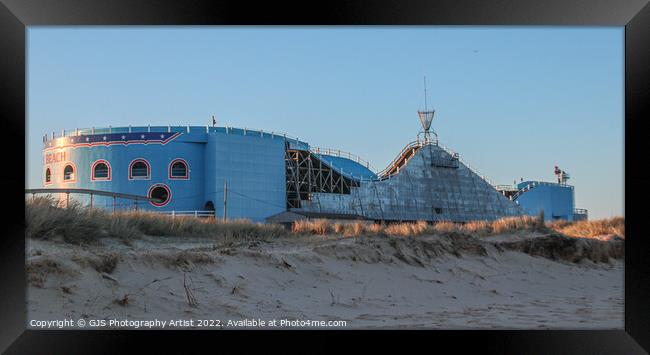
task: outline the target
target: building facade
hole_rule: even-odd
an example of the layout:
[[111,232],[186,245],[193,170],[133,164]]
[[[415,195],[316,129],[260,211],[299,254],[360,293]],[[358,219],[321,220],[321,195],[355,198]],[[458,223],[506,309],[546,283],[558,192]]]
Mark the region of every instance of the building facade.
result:
[[[43,164],[44,188],[80,188],[151,197],[157,201],[139,202],[94,195],[93,206],[109,209],[139,209],[157,211],[214,211],[215,217],[242,218],[260,222],[287,212],[308,214],[312,216],[339,216],[379,221],[448,221],[491,220],[503,217],[538,213],[534,206],[553,209],[551,215],[571,220],[573,208],[573,188],[570,204],[562,191],[540,186],[520,194],[516,200],[505,196],[490,183],[462,161],[458,155],[438,145],[437,140],[418,140],[407,145],[382,172],[373,171],[363,159],[348,153],[311,147],[308,143],[277,133],[227,127],[171,126],[143,126],[82,129],[44,136]],[[74,195],[80,203],[88,203],[89,195]],[[569,206],[567,211],[557,208],[558,204]]]

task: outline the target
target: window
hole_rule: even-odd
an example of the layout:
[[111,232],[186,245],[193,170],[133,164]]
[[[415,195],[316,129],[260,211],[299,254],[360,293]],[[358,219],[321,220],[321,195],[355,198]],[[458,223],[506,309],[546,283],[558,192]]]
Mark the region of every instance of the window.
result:
[[92,168],[91,181],[99,180],[111,180],[111,171],[110,166],[108,162],[104,160],[98,160],[93,163]]
[[131,162],[129,169],[129,179],[150,179],[150,165],[146,160],[142,159],[136,159]]
[[64,182],[71,182],[75,181],[75,170],[76,170],[72,164],[68,164],[64,166],[63,177]]
[[147,165],[143,162],[141,161],[137,161],[139,162],[134,163],[131,168],[132,177],[147,177],[149,174]]
[[159,201],[149,201],[153,206],[160,207],[164,206],[170,202],[171,198],[171,192],[168,186],[161,184],[155,184],[149,188],[148,195],[149,198],[153,198]]
[[51,171],[49,167],[48,167],[45,172],[45,183],[47,184],[51,183]]
[[189,179],[189,170],[188,165],[186,161],[182,159],[175,159],[170,163],[169,170],[169,179]]

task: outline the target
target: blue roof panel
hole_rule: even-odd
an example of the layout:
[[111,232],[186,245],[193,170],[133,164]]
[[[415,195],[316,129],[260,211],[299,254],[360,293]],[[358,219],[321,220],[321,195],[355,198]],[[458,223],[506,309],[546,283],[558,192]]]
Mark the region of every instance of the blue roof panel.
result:
[[353,160],[347,158],[336,156],[321,154],[317,154],[311,153],[317,157],[336,170],[346,176],[355,179],[377,179],[377,175],[374,173],[367,167]]

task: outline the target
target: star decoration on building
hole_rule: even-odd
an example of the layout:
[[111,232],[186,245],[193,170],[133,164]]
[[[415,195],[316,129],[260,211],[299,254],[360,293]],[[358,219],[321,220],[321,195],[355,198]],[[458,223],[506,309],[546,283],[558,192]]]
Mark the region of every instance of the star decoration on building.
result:
[[126,137],[125,135],[122,135],[121,138],[122,139],[124,140]]
[[163,138],[164,138],[164,134],[161,134],[160,137]]
[[103,140],[106,141],[107,137],[105,136],[103,136]]
[[87,143],[89,141],[89,137],[86,137],[85,141],[86,139]]
[[144,133],[143,135],[142,133],[141,138],[144,139],[145,137]]

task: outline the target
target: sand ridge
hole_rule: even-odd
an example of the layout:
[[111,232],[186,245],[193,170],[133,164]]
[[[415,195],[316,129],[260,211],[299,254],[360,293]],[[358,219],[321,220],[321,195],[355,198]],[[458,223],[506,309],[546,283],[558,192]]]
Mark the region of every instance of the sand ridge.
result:
[[155,319],[219,319],[223,328],[229,319],[234,322],[253,319],[320,320],[345,320],[345,328],[510,329],[623,329],[623,241],[615,238],[584,240],[553,235],[531,234],[524,237],[515,235],[486,237],[425,235],[414,238],[379,236],[345,237],[328,236],[286,237],[271,241],[216,242],[206,238],[145,237],[126,244],[116,239],[102,239],[98,245],[79,246],[62,242],[29,239],[27,243],[28,295],[28,319],[48,320],[61,318],[150,320]]

